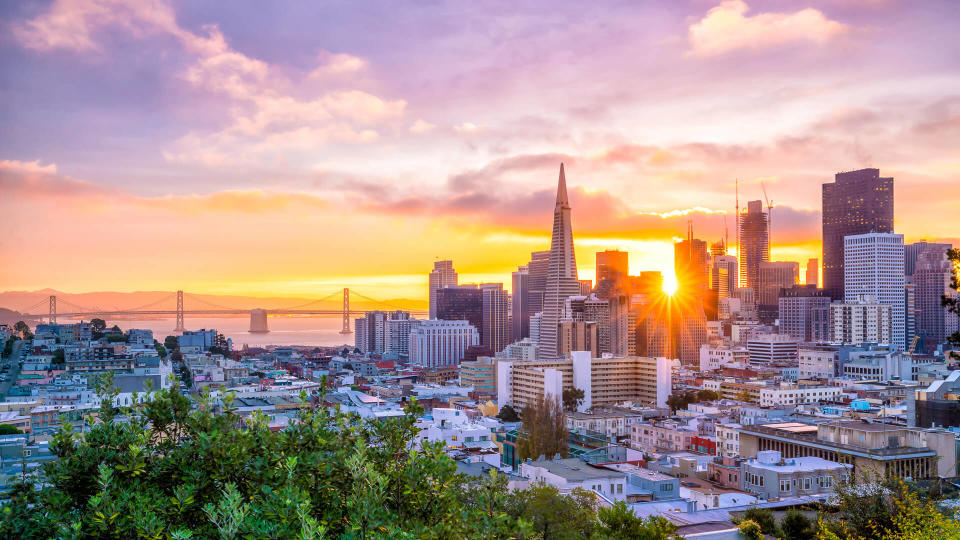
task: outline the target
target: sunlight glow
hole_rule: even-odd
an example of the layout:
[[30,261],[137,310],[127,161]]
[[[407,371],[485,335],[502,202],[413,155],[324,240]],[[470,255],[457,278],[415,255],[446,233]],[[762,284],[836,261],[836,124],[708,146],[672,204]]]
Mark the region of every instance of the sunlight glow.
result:
[[678,288],[678,283],[675,275],[671,272],[666,272],[668,273],[664,273],[662,286],[663,292],[671,296],[675,294]]

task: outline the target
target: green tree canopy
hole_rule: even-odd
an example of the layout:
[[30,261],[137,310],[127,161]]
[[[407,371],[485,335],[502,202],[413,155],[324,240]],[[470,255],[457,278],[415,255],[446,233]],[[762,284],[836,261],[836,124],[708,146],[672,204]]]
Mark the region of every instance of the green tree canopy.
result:
[[19,434],[24,433],[20,429],[12,425],[8,424],[0,424],[0,435],[6,435]]
[[582,402],[585,396],[583,389],[575,388],[564,389],[562,396],[563,407],[566,412],[574,412]]
[[520,420],[520,418],[516,411],[511,405],[508,404],[503,406],[497,416],[497,417],[505,422],[516,422]]

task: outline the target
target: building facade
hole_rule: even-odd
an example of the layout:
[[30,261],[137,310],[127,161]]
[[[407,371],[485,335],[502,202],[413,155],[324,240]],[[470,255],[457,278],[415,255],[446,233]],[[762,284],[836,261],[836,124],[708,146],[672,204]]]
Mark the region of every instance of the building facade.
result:
[[458,365],[469,346],[479,345],[479,331],[466,320],[427,320],[422,322],[411,330],[409,340],[409,363],[426,368],[434,368]]

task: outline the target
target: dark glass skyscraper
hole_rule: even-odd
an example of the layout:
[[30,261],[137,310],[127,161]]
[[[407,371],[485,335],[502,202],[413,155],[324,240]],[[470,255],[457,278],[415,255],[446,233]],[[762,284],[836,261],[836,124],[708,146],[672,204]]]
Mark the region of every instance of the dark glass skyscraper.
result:
[[822,189],[823,287],[833,299],[844,300],[844,236],[874,233],[893,233],[894,202],[893,177],[880,177],[878,168],[836,173],[834,183],[824,183]]
[[762,262],[768,262],[770,253],[768,215],[763,210],[762,200],[748,201],[747,212],[740,215],[739,222],[739,251],[738,256],[740,268],[740,278],[742,286],[753,289],[755,298],[760,298],[760,267]]
[[441,288],[437,290],[436,300],[437,320],[466,320],[479,331],[481,343],[483,338],[483,328],[484,312],[483,295],[481,290],[475,286],[462,286]]

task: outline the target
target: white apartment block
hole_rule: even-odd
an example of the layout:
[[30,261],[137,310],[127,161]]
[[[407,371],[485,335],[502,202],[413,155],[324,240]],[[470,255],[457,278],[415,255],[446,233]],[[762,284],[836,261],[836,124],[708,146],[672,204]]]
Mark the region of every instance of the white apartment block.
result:
[[520,408],[544,395],[560,399],[564,390],[576,387],[584,391],[584,398],[578,410],[585,411],[594,406],[611,406],[627,402],[638,403],[655,407],[665,407],[667,398],[671,392],[672,360],[665,358],[653,358],[632,356],[620,357],[605,355],[600,358],[592,358],[588,351],[573,351],[568,359],[548,361],[523,362],[504,360],[497,363],[497,379],[498,407],[509,404],[516,408]]
[[732,347],[724,345],[720,345],[702,344],[700,350],[700,372],[718,371],[724,366],[732,364],[745,364],[749,356],[747,349],[740,347]]
[[743,425],[736,423],[718,423],[716,426],[716,455],[722,457],[739,457],[740,453],[739,436],[739,431]]
[[844,237],[844,301],[851,302],[863,295],[872,295],[880,304],[891,307],[891,322],[890,345],[896,350],[903,350],[905,346],[905,305],[904,248],[903,235],[891,233],[871,233]]
[[479,331],[466,320],[425,320],[410,331],[409,342],[409,363],[429,368],[452,366],[458,365],[468,347],[479,344]]
[[853,301],[841,303],[837,302],[832,303],[829,308],[831,342],[835,344],[852,345],[860,345],[864,343],[873,343],[885,345],[890,345],[893,339],[892,314],[892,307],[878,303],[872,295],[861,295]]
[[834,401],[839,399],[843,388],[832,386],[800,387],[792,384],[781,383],[780,387],[760,389],[760,407],[793,406],[801,404],[812,404],[824,401]]
[[836,360],[837,352],[829,350],[799,349],[798,379],[818,378],[825,379],[831,378],[836,376]]

